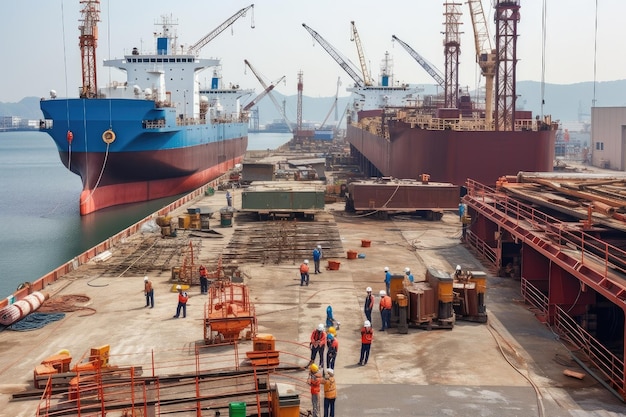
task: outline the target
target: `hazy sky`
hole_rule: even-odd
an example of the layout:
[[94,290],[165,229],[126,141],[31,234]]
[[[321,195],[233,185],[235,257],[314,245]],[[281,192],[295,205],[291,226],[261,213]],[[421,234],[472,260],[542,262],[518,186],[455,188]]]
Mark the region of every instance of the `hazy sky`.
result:
[[[433,80],[405,50],[390,38],[395,35],[409,45],[440,70],[444,70],[443,40],[444,0],[257,0],[254,8],[202,49],[199,55],[204,58],[215,57],[222,59],[224,81],[261,92],[260,84],[243,63],[246,58],[269,82],[286,74],[286,83],[275,88],[284,95],[296,95],[297,73],[303,71],[305,95],[314,97],[335,96],[337,80],[341,76],[340,96],[346,96],[345,88],[354,82],[301,25],[305,22],[358,67],[357,49],[351,38],[350,21],[355,20],[371,75],[378,78],[380,65],[386,51],[390,52],[396,82],[415,84],[435,84]],[[626,78],[626,54],[623,49],[626,37],[626,0],[521,0],[518,47],[517,79],[541,81],[543,64],[547,83],[568,84],[586,81],[608,81]],[[26,96],[47,96],[50,89],[55,89],[59,96],[76,96],[81,82],[80,52],[78,47],[80,0],[2,0],[0,4],[0,36],[3,56],[0,73],[0,102],[15,102]],[[120,58],[135,46],[147,52],[154,51],[155,24],[161,15],[170,15],[178,21],[177,31],[180,44],[189,45],[199,40],[252,1],[230,0],[101,0],[101,17],[97,58],[99,63],[98,84],[126,80],[122,72],[102,67],[102,60],[109,58]],[[460,0],[462,38],[459,75],[461,86],[474,90],[481,79],[476,65],[472,26],[466,1]],[[483,0],[491,37],[494,33],[492,0]],[[542,60],[542,8],[545,7],[545,60]],[[594,34],[596,2],[598,5],[597,38]]]

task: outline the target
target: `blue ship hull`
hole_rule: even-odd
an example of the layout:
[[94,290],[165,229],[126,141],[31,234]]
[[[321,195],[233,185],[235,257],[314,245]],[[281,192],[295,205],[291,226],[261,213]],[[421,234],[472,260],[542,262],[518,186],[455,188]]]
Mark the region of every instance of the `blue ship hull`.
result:
[[178,119],[175,108],[157,106],[154,101],[135,99],[62,99],[41,101],[41,109],[46,120],[42,122],[41,130],[49,133],[56,145],[63,165],[82,178],[81,214],[86,214],[110,206],[172,196],[195,189],[211,181],[241,162],[247,147],[247,123],[238,121],[222,121],[215,123],[201,119],[188,120]]

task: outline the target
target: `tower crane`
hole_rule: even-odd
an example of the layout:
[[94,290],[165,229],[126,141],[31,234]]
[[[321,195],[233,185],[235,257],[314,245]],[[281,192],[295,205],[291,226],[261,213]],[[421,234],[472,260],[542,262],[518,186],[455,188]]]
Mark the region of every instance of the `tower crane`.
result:
[[469,9],[473,28],[476,52],[476,61],[480,68],[482,74],[485,78],[485,119],[487,126],[491,126],[493,118],[493,103],[494,81],[496,65],[496,53],[492,46],[482,5],[481,0],[468,0]]
[[[200,50],[203,47],[216,37],[222,32],[230,26],[237,20],[242,16],[244,16],[248,10],[253,8],[255,4],[251,4],[251,5],[241,9],[236,13],[212,31],[195,43],[188,48],[188,54],[197,54]],[[254,17],[252,17],[252,23],[251,25],[254,29]]]
[[245,63],[250,69],[265,90],[270,90],[267,94],[270,98],[281,115],[288,127],[290,132],[293,132],[292,125],[287,117],[283,108],[278,102],[274,96],[272,95],[271,90],[267,84],[260,75],[248,61],[244,60]]
[[314,30],[303,23],[302,25],[313,37],[335,60],[348,74],[355,82],[355,87],[363,87],[365,83],[363,79],[358,75],[357,71],[352,67],[350,61],[340,55],[333,46],[328,43],[325,39]]
[[287,76],[282,76],[279,80],[274,83],[272,83],[249,103],[243,108],[244,112],[249,110],[274,89],[276,84],[278,84],[283,81],[286,77]]
[[358,54],[363,76],[363,79],[365,86],[372,86],[372,81],[368,70],[363,51],[359,35],[354,21],[351,21],[352,33],[353,35],[351,40],[355,42],[357,49]]
[[398,42],[433,78],[437,83],[440,87],[445,88],[445,81],[442,73],[432,65],[418,53],[414,50],[407,44],[394,35],[392,35],[392,39]]
[[80,98],[92,98],[96,97],[97,93],[96,49],[98,36],[97,23],[100,19],[99,17],[100,11],[100,4],[99,0],[81,0],[80,3],[84,5],[81,14],[80,36],[79,39],[81,53],[82,71],[82,88],[80,94]]

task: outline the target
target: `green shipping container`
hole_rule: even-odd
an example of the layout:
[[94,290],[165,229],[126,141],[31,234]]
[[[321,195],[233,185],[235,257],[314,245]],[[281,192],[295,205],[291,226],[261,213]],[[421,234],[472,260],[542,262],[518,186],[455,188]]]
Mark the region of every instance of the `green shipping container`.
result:
[[246,403],[244,402],[233,402],[229,404],[229,417],[246,417]]
[[265,191],[244,191],[242,194],[242,210],[290,210],[294,211],[301,210],[323,210],[325,205],[324,196],[324,191],[263,190]]

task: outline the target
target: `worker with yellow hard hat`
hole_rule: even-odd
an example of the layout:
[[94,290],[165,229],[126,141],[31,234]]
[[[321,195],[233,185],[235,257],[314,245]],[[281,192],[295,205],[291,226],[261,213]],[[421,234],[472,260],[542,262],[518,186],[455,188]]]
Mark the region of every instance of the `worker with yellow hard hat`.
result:
[[322,377],[319,373],[319,367],[314,363],[309,366],[309,373],[307,381],[310,387],[311,398],[312,404],[312,417],[319,417],[320,409],[320,401],[319,397],[320,393],[320,386],[322,381]]

